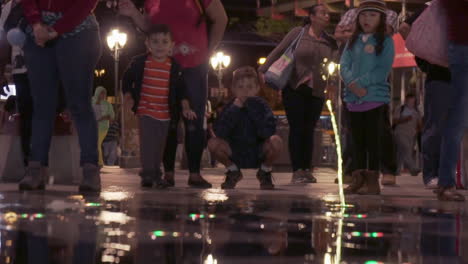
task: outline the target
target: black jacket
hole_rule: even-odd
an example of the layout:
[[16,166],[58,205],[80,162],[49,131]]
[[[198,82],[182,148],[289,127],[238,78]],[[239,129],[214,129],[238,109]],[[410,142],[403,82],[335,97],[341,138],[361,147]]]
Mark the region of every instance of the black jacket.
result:
[[[122,89],[124,94],[130,93],[135,103],[132,108],[132,111],[136,113],[139,105],[141,95],[145,64],[149,54],[145,54],[134,57],[125,72],[123,78],[123,87]],[[169,85],[169,109],[171,120],[178,120],[180,113],[182,99],[186,99],[186,86],[183,77],[181,66],[171,57],[171,65]]]
[[260,97],[250,97],[245,102],[242,108],[234,105],[232,101],[226,106],[218,119],[214,124],[214,128],[216,136],[227,141],[232,149],[233,155],[231,158],[238,167],[243,168],[258,168],[258,157],[262,155],[262,148],[264,142],[276,133],[276,119],[271,109],[266,101]]

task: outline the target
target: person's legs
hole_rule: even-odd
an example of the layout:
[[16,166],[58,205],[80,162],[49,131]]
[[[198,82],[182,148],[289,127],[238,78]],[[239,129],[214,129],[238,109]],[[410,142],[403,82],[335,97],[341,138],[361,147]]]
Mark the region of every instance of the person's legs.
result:
[[366,123],[365,114],[361,112],[349,112],[351,134],[353,142],[353,146],[352,151],[353,155],[352,160],[352,165],[353,170],[352,174],[353,180],[351,184],[343,191],[348,194],[354,194],[363,186],[364,182],[364,172],[367,168],[366,152],[365,137]]
[[218,138],[213,138],[208,141],[208,148],[211,153],[212,154],[214,159],[223,164],[226,168],[229,167],[234,164],[231,159],[232,151],[230,147],[228,142],[222,139]]
[[98,131],[94,113],[91,103],[92,92],[94,77],[94,70],[101,53],[101,43],[98,27],[94,28],[86,29],[73,36],[65,38],[60,38],[56,43],[55,54],[61,81],[65,92],[67,105],[76,126],[78,133],[80,149],[81,153],[80,162],[83,168],[83,178],[79,188],[80,191],[100,191],[101,186],[100,179],[100,172],[98,165]]
[[450,90],[450,105],[442,132],[442,140],[439,170],[439,180],[438,184],[440,188],[439,195],[439,199],[460,200],[464,200],[464,197],[452,190],[455,186],[455,176],[456,166],[459,158],[460,146],[468,120],[468,46],[457,45],[449,42],[449,56],[450,68],[452,76],[452,86]]
[[286,114],[289,125],[289,135],[288,142],[290,158],[293,172],[295,172],[301,169],[304,155],[304,148],[302,140],[306,137],[304,133],[305,129],[304,119],[305,121],[305,103],[304,99],[298,92],[293,90],[289,87],[286,87],[283,91],[283,102],[285,109]]
[[365,140],[364,141],[367,165],[367,168],[364,173],[365,183],[357,192],[359,194],[366,194],[375,195],[380,194],[380,189],[379,180],[381,159],[380,155],[381,151],[381,138],[384,122],[381,121],[384,117],[384,106],[379,107],[369,111],[363,112],[365,125],[364,126],[365,130],[364,135]]
[[20,131],[22,149],[24,162],[26,167],[30,156],[32,124],[33,104],[29,80],[26,72],[21,74],[13,74],[13,78],[16,88],[17,100],[18,106],[18,110],[20,115],[21,133]]
[[102,153],[103,157],[104,165],[110,165],[109,158],[111,150],[112,145],[112,141],[106,141],[102,143]]
[[399,151],[399,155],[401,162],[401,164],[408,168],[411,173],[413,173],[417,170],[416,163],[413,156],[415,140],[413,136],[406,134],[401,134],[400,133],[396,139]]
[[31,150],[31,156],[30,161],[40,162],[42,166],[47,166],[50,145],[54,123],[56,115],[56,108],[58,97],[58,85],[59,81],[58,70],[55,58],[55,47],[51,46],[43,48],[36,45],[32,39],[28,39],[24,48],[26,65],[28,69],[28,76],[31,86],[31,91],[33,99],[33,108],[36,109],[33,114],[32,125]]
[[225,181],[221,184],[222,189],[233,189],[236,185],[243,177],[239,167],[231,160],[233,153],[231,148],[228,142],[220,138],[211,138],[208,142],[208,148],[210,152],[213,156],[212,157],[224,165],[227,169]]
[[304,119],[304,138],[302,139],[303,143],[304,153],[301,168],[306,171],[307,170],[311,170],[311,163],[313,155],[314,145],[314,138],[315,128],[317,123],[320,118],[324,103],[324,99],[312,96],[306,98],[304,106],[305,106]]
[[108,158],[107,160],[109,165],[112,166],[116,165],[117,157],[118,159],[117,150],[118,142],[116,141],[111,141],[107,144],[109,144],[109,149]]
[[441,131],[443,127],[443,121],[446,116],[450,103],[450,99],[448,91],[451,89],[449,82],[441,81],[429,81],[425,83],[424,104],[424,127],[422,137],[423,170],[423,180],[424,184],[428,184],[433,179],[438,179],[438,174],[440,158],[441,138]]
[[68,107],[74,120],[78,132],[81,155],[81,164],[90,164],[97,165],[98,161],[98,136],[97,125],[91,103],[94,75],[94,68],[101,54],[101,45],[98,29],[88,29],[82,31],[76,35],[58,40],[56,44],[56,58],[67,101]]
[[393,131],[390,119],[390,114],[389,105],[385,103],[383,111],[383,117],[381,121],[383,122],[382,126],[381,145],[381,151],[380,155],[381,161],[381,171],[383,175],[382,184],[387,185],[392,185],[396,183],[397,167],[397,159],[396,155],[395,142],[394,138]]
[[153,183],[153,177],[156,173],[156,165],[154,161],[156,157],[156,153],[155,142],[157,140],[154,135],[156,132],[155,120],[150,117],[146,116],[139,116],[139,126],[140,148],[140,157],[142,169],[140,172],[140,175],[142,179],[141,182],[142,187],[152,187]]
[[381,160],[380,156],[381,150],[381,139],[383,128],[383,122],[380,121],[384,118],[384,106],[383,106],[364,112],[365,116],[365,148],[367,156],[367,170],[373,171],[380,172],[380,168]]
[[164,179],[173,186],[175,185],[174,178],[175,165],[176,155],[178,143],[178,124],[179,120],[173,119],[170,122],[169,127],[168,134],[165,147],[163,159],[164,171]]
[[41,167],[48,167],[48,157],[54,122],[55,120],[58,90],[58,70],[55,60],[54,51],[55,47],[47,47],[43,48],[36,45],[32,38],[28,38],[24,47],[26,65],[29,70],[28,75],[30,81],[34,107],[36,110],[33,114],[32,121],[31,152],[27,173],[19,185],[20,190],[28,190],[43,189],[45,186],[45,176]]
[[99,166],[103,166],[104,164],[103,152],[102,150],[103,142],[107,134],[108,130],[107,128],[106,130],[102,130],[98,131],[98,141],[97,145],[98,151],[98,162]]
[[185,146],[187,154],[190,175],[189,178],[189,185],[196,187],[210,188],[212,186],[202,178],[200,174],[200,167],[201,159],[205,143],[205,131],[203,127],[205,112],[207,97],[207,77],[208,65],[203,64],[196,67],[184,69],[184,79],[186,83],[187,91],[187,96],[191,104],[192,109],[196,114],[198,118],[194,120],[185,120]]
[[267,140],[265,142],[263,146],[263,158],[264,156],[263,164],[268,167],[272,167],[277,158],[279,157],[281,152],[283,148],[283,143],[282,139],[278,136],[277,135],[273,135]]

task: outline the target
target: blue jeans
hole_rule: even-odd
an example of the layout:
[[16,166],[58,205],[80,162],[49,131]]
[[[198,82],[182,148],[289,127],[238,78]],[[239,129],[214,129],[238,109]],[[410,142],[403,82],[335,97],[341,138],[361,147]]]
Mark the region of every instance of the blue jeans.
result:
[[455,175],[457,163],[459,159],[460,145],[464,134],[464,130],[467,126],[468,120],[468,45],[460,45],[449,42],[449,60],[452,79],[452,86],[449,92],[450,104],[443,126],[442,133],[442,140],[439,169],[439,186],[447,188],[455,186]]
[[59,83],[63,86],[65,92],[67,107],[71,114],[78,132],[81,155],[81,163],[97,164],[98,160],[97,143],[97,126],[91,102],[94,76],[94,69],[101,53],[101,45],[98,27],[86,29],[71,37],[57,39],[48,43],[45,48],[37,46],[31,37],[28,38],[24,47],[26,64],[30,81],[34,107],[32,126],[32,132],[31,161],[37,161],[46,167],[57,108]]
[[424,127],[422,135],[423,176],[423,181],[425,185],[435,178],[438,178],[441,146],[441,133],[443,126],[443,121],[447,114],[450,103],[450,99],[448,91],[450,91],[450,82],[442,81],[432,81],[427,81],[425,85],[424,100]]

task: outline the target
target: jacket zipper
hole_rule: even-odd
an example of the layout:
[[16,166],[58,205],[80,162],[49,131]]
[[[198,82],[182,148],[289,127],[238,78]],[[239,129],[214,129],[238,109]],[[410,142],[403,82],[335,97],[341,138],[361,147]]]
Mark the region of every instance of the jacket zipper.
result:
[[51,4],[52,0],[49,0],[48,3],[48,10],[52,9],[51,8]]

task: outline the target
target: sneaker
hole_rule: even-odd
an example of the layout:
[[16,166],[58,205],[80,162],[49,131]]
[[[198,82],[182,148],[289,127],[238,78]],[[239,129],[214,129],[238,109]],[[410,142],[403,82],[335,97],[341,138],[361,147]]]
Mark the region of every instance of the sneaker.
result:
[[45,188],[45,178],[43,174],[43,170],[41,165],[40,162],[29,162],[24,178],[20,181],[19,186],[19,190],[44,190]]
[[228,170],[225,175],[226,175],[225,182],[221,184],[221,188],[224,189],[234,189],[236,185],[243,177],[242,173],[240,170],[230,171]]
[[270,190],[274,189],[274,185],[272,181],[272,174],[271,172],[267,172],[260,169],[259,169],[256,176],[257,178],[260,182],[260,189],[265,190]]
[[305,170],[303,173],[304,181],[302,182],[307,183],[317,183],[317,179],[315,178],[310,170]]
[[100,169],[97,165],[88,163],[83,165],[83,178],[81,183],[79,187],[79,191],[82,192],[100,192],[101,188]]
[[301,184],[305,182],[304,171],[302,170],[296,170],[298,171],[294,171],[292,176],[291,183],[292,184]]
[[437,189],[438,187],[438,178],[432,178],[429,182],[425,184],[426,189]]

